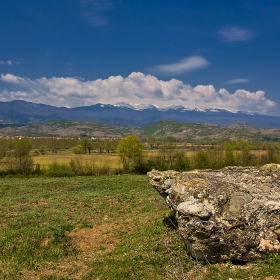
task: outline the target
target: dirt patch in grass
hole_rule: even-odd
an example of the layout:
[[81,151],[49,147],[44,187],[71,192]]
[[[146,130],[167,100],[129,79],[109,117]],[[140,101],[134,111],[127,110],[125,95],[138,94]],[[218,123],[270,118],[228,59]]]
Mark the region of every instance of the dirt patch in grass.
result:
[[[68,240],[68,245],[78,250],[80,252],[74,257],[66,258],[58,264],[52,263],[47,263],[35,270],[28,271],[26,270],[21,272],[21,279],[35,280],[45,276],[50,277],[50,276],[61,277],[69,277],[72,279],[79,279],[89,271],[88,263],[92,263],[94,261],[98,261],[98,258],[105,254],[114,250],[115,246],[119,243],[117,226],[111,223],[104,223],[100,225],[94,225],[93,228],[83,228],[76,231],[72,231],[67,234]],[[48,237],[41,242],[41,246],[47,246],[51,240]],[[105,216],[104,220],[106,220]]]
[[77,231],[73,231],[68,234],[70,246],[73,246],[80,251],[85,253],[98,250],[97,251],[98,254],[103,254],[111,251],[114,249],[115,245],[119,243],[117,236],[117,231],[113,224],[103,224],[97,225],[92,228],[83,228]]
[[49,243],[50,241],[51,243],[51,238],[47,237],[45,239],[44,238],[40,244],[43,248],[44,247],[48,245]]
[[45,269],[35,270],[26,270],[21,272],[21,278],[19,279],[28,280],[37,280],[47,276],[48,277],[53,276],[57,278],[58,277],[71,277],[71,279],[81,279],[81,278],[88,270],[89,269],[85,262],[85,260],[74,260],[71,262],[67,262],[56,265],[52,263],[48,263],[44,268]]
[[[92,269],[92,263],[100,261],[104,255],[113,251],[117,245],[121,243],[121,239],[120,235],[132,234],[138,224],[146,224],[148,221],[148,217],[144,214],[140,215],[135,219],[131,217],[131,213],[123,214],[120,219],[104,213],[102,217],[99,213],[94,219],[92,215],[83,215],[83,220],[88,222],[88,227],[79,228],[80,224],[78,224],[76,228],[70,232],[66,232],[67,238],[67,247],[77,250],[77,254],[63,258],[57,263],[50,262],[42,264],[35,270],[25,270],[21,272],[21,279],[28,279],[33,280],[48,277],[68,277],[71,279],[80,279]],[[108,201],[107,209],[111,209],[109,213],[116,211],[115,207],[119,207],[120,203],[117,198],[108,197]],[[52,240],[47,236],[40,244],[42,247],[47,246]],[[78,202],[75,208],[71,207],[71,210],[74,211],[83,208]],[[126,207],[122,207],[122,211],[125,211]],[[126,205],[128,209],[130,205]]]
[[0,228],[3,229],[8,227],[6,222],[0,220]]

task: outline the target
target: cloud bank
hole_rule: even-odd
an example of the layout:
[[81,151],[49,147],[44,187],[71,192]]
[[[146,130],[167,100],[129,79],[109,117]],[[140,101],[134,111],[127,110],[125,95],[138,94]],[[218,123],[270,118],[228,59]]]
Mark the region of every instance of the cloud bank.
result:
[[198,85],[195,87],[185,84],[181,80],[173,79],[166,81],[160,80],[156,77],[151,75],[146,75],[140,72],[132,72],[128,77],[116,76],[112,76],[107,79],[100,79],[89,81],[85,81],[74,78],[59,78],[55,77],[49,78],[44,77],[33,80],[16,76],[12,74],[1,74],[0,81],[11,84],[14,90],[2,90],[0,98],[1,101],[9,101],[18,99],[36,103],[42,103],[57,106],[74,107],[97,104],[97,103],[112,104],[123,102],[133,104],[152,104],[158,106],[180,105],[190,109],[199,108],[203,109],[210,108],[219,108],[233,111],[240,110],[257,112],[263,114],[270,113],[277,108],[276,103],[266,98],[263,91],[250,92],[241,88],[234,93],[230,93],[225,89],[216,90],[212,85]]

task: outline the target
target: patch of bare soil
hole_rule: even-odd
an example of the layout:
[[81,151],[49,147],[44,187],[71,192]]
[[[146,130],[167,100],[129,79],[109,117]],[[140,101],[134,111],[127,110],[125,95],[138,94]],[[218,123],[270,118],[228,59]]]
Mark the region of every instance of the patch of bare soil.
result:
[[109,252],[114,249],[114,246],[120,242],[116,236],[116,230],[113,225],[107,224],[102,224],[92,227],[94,228],[83,228],[78,231],[73,231],[68,234],[69,240],[70,245],[85,253],[88,252],[94,251],[98,248],[97,254],[103,254]]
[[40,277],[48,276],[65,277],[69,277],[72,279],[81,279],[82,276],[87,272],[88,268],[84,260],[74,260],[70,262],[69,263],[69,259],[67,262],[63,262],[57,265],[50,263],[45,266],[44,269],[34,270],[30,270],[32,271],[26,270],[21,272],[21,278],[19,279],[26,280],[38,280],[42,278]]
[[44,239],[43,240],[40,245],[43,247],[47,246],[51,240],[51,238],[47,237]]
[[[97,261],[100,256],[113,250],[115,245],[119,243],[117,236],[117,226],[114,224],[108,223],[104,223],[100,225],[96,225],[92,228],[83,228],[79,230],[68,233],[68,245],[82,252],[75,257],[66,258],[58,264],[50,263],[44,265],[44,267],[40,267],[36,270],[28,271],[21,271],[21,279],[36,280],[44,276],[50,276],[69,277],[72,279],[81,279],[82,276],[86,274],[89,269],[88,263],[95,261]],[[41,246],[47,246],[51,239],[47,238],[42,241]],[[104,218],[105,222],[107,219],[105,216]]]
[[[95,225],[91,228],[84,228],[67,233],[68,239],[68,246],[76,249],[80,252],[76,256],[68,257],[61,260],[57,263],[46,263],[34,270],[30,271],[22,271],[21,275],[21,279],[36,280],[44,276],[68,277],[72,279],[81,279],[90,269],[90,263],[97,261],[105,254],[114,250],[115,246],[120,242],[118,238],[118,234],[130,234],[133,230],[133,225],[149,223],[149,219],[143,214],[138,217],[136,223],[131,216],[124,217],[120,221],[111,220],[106,214],[103,218],[101,224]],[[50,238],[46,238],[41,242],[41,246],[47,246],[51,240]],[[112,199],[110,201],[110,207],[112,207],[119,202]]]

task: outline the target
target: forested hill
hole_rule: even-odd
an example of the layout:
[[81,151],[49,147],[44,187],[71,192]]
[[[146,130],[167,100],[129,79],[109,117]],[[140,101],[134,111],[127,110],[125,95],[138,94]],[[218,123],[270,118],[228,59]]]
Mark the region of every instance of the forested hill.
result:
[[172,137],[186,141],[192,142],[204,140],[211,140],[224,139],[228,140],[233,139],[242,139],[266,141],[278,141],[280,138],[280,129],[265,128],[259,127],[244,123],[235,123],[225,126],[208,123],[182,123],[171,121],[160,121],[144,126],[134,127],[114,125],[110,125],[105,123],[81,122],[75,121],[51,121],[43,124],[34,124],[15,126],[11,126],[0,128],[0,136],[25,136],[32,137],[36,136],[51,137],[79,137],[102,138],[121,138],[130,134],[135,134],[142,138],[148,138],[149,136],[153,136],[157,138]]

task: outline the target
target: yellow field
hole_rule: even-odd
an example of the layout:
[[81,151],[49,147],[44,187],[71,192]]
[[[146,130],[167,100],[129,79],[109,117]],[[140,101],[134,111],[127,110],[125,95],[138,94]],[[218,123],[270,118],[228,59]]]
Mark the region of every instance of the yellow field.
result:
[[[62,163],[69,163],[72,159],[79,158],[83,162],[94,162],[98,166],[102,166],[109,163],[111,168],[122,168],[119,157],[116,153],[98,153],[86,154],[76,155],[71,151],[66,152],[61,152],[57,154],[49,153],[42,155],[37,155],[33,157],[35,164],[39,163],[41,167],[46,167],[55,162]],[[267,151],[257,150],[250,153],[256,157],[260,157],[268,152]],[[185,151],[186,155],[192,160],[196,155],[197,151],[191,151],[187,150],[189,151]],[[155,156],[158,152],[158,150],[151,150],[147,152],[148,157]],[[239,151],[235,151],[236,155]]]
[[[59,152],[58,154],[51,153],[48,153],[44,155],[34,155],[33,157],[35,164],[39,163],[41,167],[46,167],[55,162],[62,163],[69,163],[72,159],[79,158],[83,162],[91,162],[93,161],[97,166],[101,166],[106,163],[109,163],[112,168],[120,168],[121,166],[120,160],[117,154],[115,153],[98,153],[86,154],[76,155],[71,151],[65,152],[67,151],[63,152]],[[158,150],[151,150],[147,152],[148,156],[154,156],[158,154]],[[187,151],[186,154],[191,158],[195,156],[196,151]]]
[[109,163],[110,167],[113,168],[119,168],[121,167],[120,163],[119,158],[116,153],[96,153],[88,154],[76,155],[71,152],[62,152],[64,153],[53,154],[49,154],[34,156],[33,157],[35,164],[39,163],[41,167],[46,167],[55,162],[62,163],[69,163],[72,159],[79,158],[83,162],[94,162],[97,166],[101,166],[107,163]]

